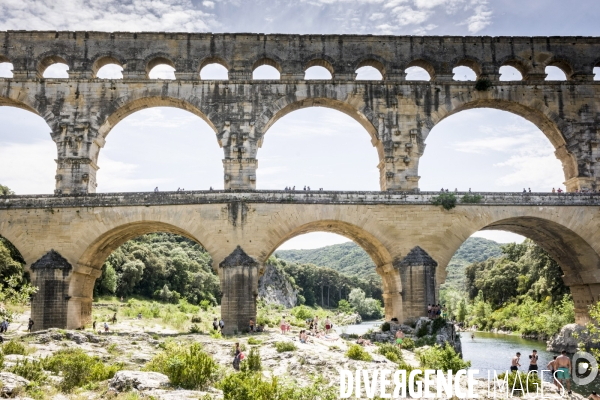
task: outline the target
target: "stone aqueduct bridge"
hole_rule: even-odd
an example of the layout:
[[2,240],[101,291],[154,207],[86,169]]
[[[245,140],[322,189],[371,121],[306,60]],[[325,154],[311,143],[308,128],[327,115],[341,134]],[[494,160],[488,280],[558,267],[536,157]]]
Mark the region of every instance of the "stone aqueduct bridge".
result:
[[460,245],[475,232],[484,229],[502,229],[530,237],[548,251],[561,266],[575,302],[578,323],[586,321],[588,305],[600,299],[600,194],[562,194],[484,193],[479,204],[460,204],[450,211],[431,204],[431,197],[437,193],[287,191],[206,191],[199,192],[124,193],[71,196],[18,196],[0,197],[0,234],[10,240],[23,256],[35,282],[40,288],[32,303],[32,313],[38,329],[53,326],[76,328],[90,322],[93,287],[106,257],[125,241],[146,233],[164,231],[182,235],[200,243],[210,253],[222,287],[222,315],[229,330],[244,329],[250,318],[255,318],[258,280],[268,258],[284,241],[301,234],[316,231],[332,232],[346,236],[364,248],[372,258],[383,281],[386,318],[396,317],[405,321],[425,314],[426,304],[436,301],[440,283],[444,282],[446,265]]
[[[576,301],[578,321],[586,320],[586,306],[600,296],[600,241],[598,230],[598,199],[590,195],[557,196],[487,195],[480,205],[461,205],[449,212],[431,205],[426,194],[418,194],[418,163],[430,130],[446,117],[466,109],[489,107],[512,112],[534,123],[548,137],[562,163],[567,190],[596,189],[600,182],[600,82],[593,82],[593,68],[600,63],[600,37],[410,37],[335,35],[326,36],[233,34],[55,32],[10,31],[1,33],[0,61],[13,63],[13,78],[0,80],[0,105],[21,107],[45,118],[57,147],[56,196],[6,197],[0,200],[0,232],[22,252],[40,289],[32,305],[37,328],[56,326],[79,327],[90,319],[92,286],[106,257],[119,245],[138,235],[159,230],[178,233],[198,241],[210,252],[223,287],[223,316],[229,329],[245,327],[249,318],[254,316],[257,279],[265,261],[278,245],[293,236],[310,231],[331,231],[347,236],[361,245],[372,257],[384,282],[386,316],[406,320],[424,313],[424,304],[434,300],[448,260],[465,239],[479,229],[504,229],[526,235],[542,245],[560,264]],[[212,127],[224,152],[224,187],[238,192],[94,195],[99,152],[112,128],[129,114],[154,105],[178,107],[198,115]],[[256,192],[257,153],[269,128],[280,118],[297,109],[314,106],[328,107],[344,112],[362,124],[378,152],[381,193],[306,193]],[[200,81],[199,70],[213,62],[227,67],[230,80]],[[175,67],[175,81],[149,80],[149,70],[162,63]],[[98,69],[110,63],[122,65],[124,80],[97,80]],[[43,79],[44,70],[57,61],[69,65],[69,79]],[[280,73],[280,80],[254,81],[251,72],[260,65],[274,66]],[[305,81],[303,71],[312,66],[323,66],[333,74],[330,81]],[[454,66],[469,66],[477,75],[478,83],[452,81]],[[357,67],[375,66],[384,78],[380,81],[355,81]],[[505,64],[518,68],[524,79],[518,82],[499,82],[499,68]],[[405,68],[418,65],[430,73],[430,82],[405,81]],[[566,73],[566,82],[545,82],[545,66],[557,66]]]

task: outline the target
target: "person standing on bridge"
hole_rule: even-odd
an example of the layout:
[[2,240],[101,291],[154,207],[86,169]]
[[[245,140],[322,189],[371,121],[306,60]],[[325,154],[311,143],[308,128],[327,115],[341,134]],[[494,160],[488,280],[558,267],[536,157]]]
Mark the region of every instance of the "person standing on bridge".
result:
[[158,188],[159,187],[155,187],[154,191],[155,193],[159,191]]

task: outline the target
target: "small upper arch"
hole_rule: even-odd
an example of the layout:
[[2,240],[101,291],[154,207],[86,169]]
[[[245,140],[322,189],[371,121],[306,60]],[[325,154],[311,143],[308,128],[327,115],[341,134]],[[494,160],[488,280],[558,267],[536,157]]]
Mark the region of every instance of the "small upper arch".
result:
[[408,68],[416,67],[421,68],[427,72],[429,76],[429,80],[433,80],[435,76],[435,70],[433,66],[433,63],[423,58],[413,60],[407,64],[405,69],[410,69]]
[[304,65],[304,71],[306,72],[309,68],[314,67],[322,67],[326,69],[330,73],[333,78],[335,74],[334,63],[332,59],[327,59],[330,57],[322,56],[314,57],[309,59]]
[[113,55],[99,55],[95,60],[92,65],[92,78],[97,78],[99,70],[103,67],[111,64],[116,65],[124,69],[126,65],[126,60],[120,59]]
[[354,70],[358,70],[359,68],[366,67],[372,67],[376,69],[381,73],[382,77],[385,77],[386,70],[383,62],[374,56],[370,56],[362,58],[362,59],[354,63]]
[[482,73],[482,68],[480,62],[474,59],[470,58],[463,58],[455,63],[454,67],[465,67],[469,68],[475,73],[476,77],[476,79],[478,79]]
[[263,57],[254,62],[252,66],[252,79],[280,79],[282,70],[281,63],[279,59],[267,57]]
[[146,58],[145,66],[146,77],[149,78],[150,73],[156,66],[163,65],[167,65],[175,70],[175,65],[173,61],[166,55],[162,54],[156,54]]
[[1,54],[0,55],[0,63],[11,63],[10,59],[7,57]]
[[200,62],[198,70],[199,74],[201,72],[203,68],[211,64],[218,64],[224,67],[229,71],[230,70],[230,66],[228,62],[224,59],[220,57],[216,56],[209,56],[207,57],[206,57]]
[[545,64],[545,67],[556,67],[560,69],[565,75],[566,79],[569,80],[573,74],[574,70],[569,61],[559,58],[552,58],[550,61]]
[[48,67],[54,64],[64,64],[68,66],[68,69],[72,69],[72,65],[67,61],[67,57],[61,55],[53,54],[47,54],[49,55],[44,55],[40,57],[37,68],[38,74],[39,77],[43,77],[44,73]]
[[263,57],[254,62],[253,66],[252,67],[252,71],[253,71],[257,68],[264,65],[270,66],[274,68],[280,73],[282,72],[281,62],[277,61],[275,58],[269,57]]
[[516,58],[512,57],[514,58],[509,58],[505,60],[500,63],[500,68],[504,66],[508,66],[514,68],[520,73],[523,78],[525,78],[529,72],[530,69],[525,61],[519,58]]
[[13,67],[11,61],[6,57],[2,55],[0,55],[0,78],[11,78],[13,77],[12,72]]

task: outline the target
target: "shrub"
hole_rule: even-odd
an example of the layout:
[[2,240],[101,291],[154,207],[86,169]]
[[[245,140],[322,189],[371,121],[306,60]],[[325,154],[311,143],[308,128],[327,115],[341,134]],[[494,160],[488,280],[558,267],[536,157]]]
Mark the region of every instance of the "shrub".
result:
[[277,352],[283,352],[294,351],[297,349],[296,345],[292,342],[275,342],[275,346],[277,350]]
[[417,339],[414,344],[416,349],[417,348],[425,346],[432,346],[436,344],[436,338],[433,336],[425,336]]
[[192,316],[191,321],[193,323],[200,323],[202,322],[202,318],[200,316],[196,315],[194,316]]
[[193,334],[201,334],[202,332],[202,331],[199,325],[195,324],[192,324],[189,331]]
[[354,360],[365,361],[372,361],[372,356],[361,346],[357,344],[352,344],[347,351],[346,354],[347,357]]
[[446,343],[444,347],[436,345],[420,352],[419,352],[418,356],[420,363],[423,368],[430,369],[447,371],[448,370],[456,371],[470,367],[470,361],[464,361],[455,351],[453,347]]
[[212,305],[212,303],[208,300],[205,299],[200,301],[200,307],[205,311],[207,311]]
[[397,363],[403,360],[402,351],[395,345],[390,343],[386,343],[378,346],[378,354],[385,356],[389,360]]
[[4,364],[4,354],[1,350],[0,352],[0,371],[3,368]]
[[475,85],[475,89],[478,91],[486,91],[492,87],[493,85],[491,81],[489,79],[481,78],[482,79],[478,79]]
[[341,299],[338,303],[338,309],[340,312],[347,313],[352,313],[354,310],[352,306],[347,300],[343,299]]
[[416,337],[419,338],[426,336],[428,334],[430,322],[426,322],[420,326],[416,333]]
[[221,339],[223,337],[220,331],[211,330],[209,334],[211,338],[216,339]]
[[82,349],[67,349],[60,350],[51,356],[42,360],[43,368],[56,374],[62,373],[63,379],[59,385],[59,389],[65,392],[69,392],[76,387],[80,387],[89,383],[102,381],[113,377],[115,373],[123,367],[122,364],[115,364],[107,366],[97,357],[88,356]]
[[441,318],[436,318],[438,319],[433,320],[432,325],[432,330],[431,328],[432,334],[432,335],[436,333],[443,327],[446,325],[446,321],[445,320]]
[[390,331],[390,323],[388,322],[384,322],[381,326],[381,331],[383,332]]
[[2,348],[2,352],[6,355],[12,354],[21,355],[26,355],[27,351],[24,344],[13,340],[12,340],[4,344]]
[[250,337],[248,340],[248,344],[251,345],[259,345],[263,342],[262,341],[253,337]]
[[245,372],[246,371],[262,371],[262,365],[259,352],[257,348],[253,347],[250,351],[246,358],[242,361],[241,366],[241,370]]
[[431,201],[433,205],[440,205],[446,210],[450,210],[455,207],[456,207],[456,197],[454,193],[448,193],[444,192],[439,195],[432,198]]
[[[520,389],[524,389],[525,393],[537,393],[537,389],[541,383],[539,378],[537,374],[533,373],[529,375],[529,380],[526,372],[520,372],[514,371],[508,374],[508,391],[510,397],[513,387],[515,388],[514,395],[521,396],[524,394]],[[506,377],[506,373],[503,373],[497,376],[499,380],[504,380]],[[515,386],[515,380],[517,381],[516,386]],[[507,390],[504,386],[502,389]]]
[[468,193],[470,194],[466,194],[461,198],[461,202],[464,203],[469,203],[473,204],[480,203],[483,198],[481,195],[477,194],[472,194]]
[[188,347],[170,343],[165,346],[165,350],[154,357],[147,365],[145,369],[151,371],[159,372],[168,376],[171,384],[177,386],[187,389],[202,389],[215,380],[218,372],[218,366],[211,356],[204,352],[200,344],[195,343]]
[[307,319],[312,318],[315,313],[315,311],[306,306],[302,305],[301,306],[295,307],[291,310],[291,314],[295,317],[303,321]]
[[43,369],[43,365],[41,361],[25,359],[17,361],[16,365],[9,369],[9,372],[13,373],[38,384],[45,383],[47,376]]
[[411,338],[405,337],[403,340],[402,344],[402,348],[406,350],[411,350],[415,348],[415,341]]

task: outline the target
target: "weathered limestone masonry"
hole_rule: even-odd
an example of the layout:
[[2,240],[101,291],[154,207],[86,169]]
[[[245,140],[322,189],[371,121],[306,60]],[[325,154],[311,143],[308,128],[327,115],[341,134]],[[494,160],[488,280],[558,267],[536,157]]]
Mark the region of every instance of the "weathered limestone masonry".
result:
[[[257,153],[270,126],[287,113],[303,107],[320,106],[333,108],[349,114],[364,126],[378,152],[381,190],[416,190],[418,186],[418,165],[429,131],[443,118],[468,108],[490,107],[513,112],[536,124],[552,142],[563,165],[567,189],[597,188],[600,177],[599,115],[600,105],[600,84],[593,81],[593,68],[600,62],[600,37],[416,37],[337,35],[324,36],[243,34],[7,31],[1,34],[0,62],[11,62],[14,67],[12,79],[0,79],[0,104],[20,107],[41,115],[49,124],[57,149],[56,194],[95,193],[99,152],[112,128],[129,114],[146,107],[171,106],[187,110],[203,118],[214,130],[223,152],[225,189],[256,189]],[[229,70],[229,81],[200,81],[198,72],[208,63],[219,63]],[[148,72],[159,63],[176,67],[176,81],[149,80]],[[281,79],[276,81],[253,81],[251,72],[260,65],[271,65],[280,71]],[[102,66],[113,63],[123,67],[124,80],[96,80],[96,73]],[[57,61],[69,65],[69,79],[42,79],[44,69]],[[332,81],[305,81],[303,71],[312,66],[323,66],[332,73]],[[472,68],[478,76],[478,82],[453,82],[452,68],[462,65]],[[383,81],[355,81],[356,68],[372,65],[382,73]],[[504,65],[516,66],[524,77],[523,82],[499,82],[499,68]],[[429,72],[432,82],[406,82],[404,70],[418,65]],[[562,68],[568,78],[567,82],[544,82],[546,65]]]
[[483,229],[502,229],[528,236],[546,249],[561,266],[566,284],[570,286],[576,306],[576,317],[579,324],[587,321],[587,306],[600,298],[600,195],[592,194],[481,193],[482,201],[476,204],[460,203],[450,212],[431,204],[431,198],[439,193],[378,192],[276,191],[206,191],[198,192],[123,193],[54,196],[50,195],[0,197],[0,235],[11,241],[22,254],[39,289],[32,304],[36,330],[52,326],[76,328],[89,323],[94,282],[107,256],[126,241],[142,234],[160,231],[180,234],[196,241],[206,248],[220,277],[223,294],[222,313],[228,333],[247,329],[249,319],[255,317],[258,279],[268,258],[280,244],[297,235],[315,231],[325,231],[343,235],[355,241],[371,256],[383,281],[386,318],[407,321],[426,314],[426,305],[437,301],[439,285],[444,282],[446,265],[459,246],[476,231]]

